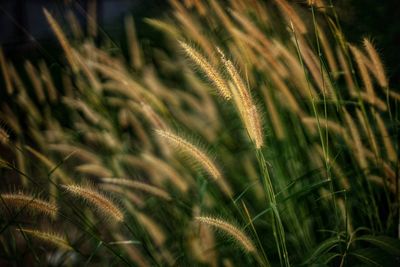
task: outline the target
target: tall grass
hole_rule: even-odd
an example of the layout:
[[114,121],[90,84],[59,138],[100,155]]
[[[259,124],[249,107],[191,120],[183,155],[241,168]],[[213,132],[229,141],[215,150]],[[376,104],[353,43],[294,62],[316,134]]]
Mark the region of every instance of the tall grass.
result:
[[[349,44],[341,30],[339,17],[330,1],[309,1],[300,5],[285,0],[263,1],[184,1],[170,0],[170,8],[161,18],[144,20],[160,34],[157,47],[139,42],[132,17],[126,19],[127,53],[100,31],[94,17],[96,5],[92,5],[87,38],[71,12],[66,14],[74,39],[69,38],[66,27],[47,9],[44,14],[64,53],[62,64],[53,69],[45,62],[26,62],[23,70],[18,69],[0,52],[0,65],[3,77],[0,116],[2,193],[0,197],[3,215],[0,222],[1,259],[8,264],[51,265],[213,266],[344,266],[365,265],[388,266],[398,265],[400,256],[399,177],[399,93],[390,86],[388,76],[375,44],[368,38]],[[40,218],[36,213],[45,213],[52,218]]]

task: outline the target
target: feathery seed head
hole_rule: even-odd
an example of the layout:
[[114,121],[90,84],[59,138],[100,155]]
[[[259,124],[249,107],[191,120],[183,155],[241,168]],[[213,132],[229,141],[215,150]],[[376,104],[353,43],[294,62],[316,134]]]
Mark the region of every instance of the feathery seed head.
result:
[[7,207],[11,207],[15,209],[25,209],[29,212],[35,214],[39,213],[44,214],[52,218],[56,218],[58,211],[58,207],[53,203],[43,200],[32,195],[25,194],[21,192],[16,193],[7,193],[1,194],[1,197],[4,202],[3,204],[7,205]]
[[183,138],[175,134],[170,131],[157,129],[156,134],[163,138],[169,143],[178,149],[192,158],[195,162],[199,164],[215,179],[220,179],[222,176],[221,172],[215,164],[209,157],[206,153],[196,146]]
[[223,78],[220,74],[208,61],[208,60],[192,47],[185,43],[181,41],[178,42],[184,50],[187,55],[202,71],[207,77],[214,85],[217,89],[221,96],[227,100],[231,99],[231,93],[228,88]]
[[259,149],[264,145],[263,136],[262,125],[260,115],[258,110],[251,96],[250,92],[240,76],[234,65],[224,54],[218,47],[217,49],[221,56],[221,58],[231,78],[232,82],[228,84],[232,85],[231,90],[234,100],[236,106],[241,116],[244,125],[248,133],[250,138],[254,143],[257,149]]
[[369,56],[372,61],[375,72],[373,73],[377,78],[377,80],[379,84],[382,88],[386,88],[388,85],[388,81],[384,67],[380,57],[372,42],[367,38],[364,38],[363,42],[366,50]]
[[255,247],[253,243],[249,237],[243,232],[235,226],[227,222],[220,219],[209,217],[202,216],[198,216],[194,218],[197,221],[217,228],[223,231],[229,235],[233,238],[248,252],[255,252]]
[[63,250],[70,250],[74,249],[69,245],[69,243],[65,237],[59,234],[51,232],[45,232],[34,229],[29,229],[21,228],[20,230],[24,233],[29,235],[35,238],[50,244],[54,245],[59,248]]
[[124,215],[122,211],[109,199],[92,186],[88,185],[83,186],[81,185],[74,184],[70,185],[61,185],[65,190],[71,194],[80,198],[86,201],[92,205],[102,214],[107,218],[111,218],[118,222],[122,222],[124,219]]

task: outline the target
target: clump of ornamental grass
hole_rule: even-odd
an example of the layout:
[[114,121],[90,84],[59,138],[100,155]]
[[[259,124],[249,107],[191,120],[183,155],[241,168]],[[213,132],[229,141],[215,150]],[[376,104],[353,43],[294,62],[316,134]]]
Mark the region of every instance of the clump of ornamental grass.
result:
[[92,185],[86,184],[87,185],[72,184],[70,185],[63,185],[61,186],[65,191],[74,196],[78,197],[88,203],[95,208],[97,212],[101,214],[107,219],[111,219],[117,222],[124,222],[124,214],[120,208],[115,204],[106,196],[98,190]]
[[57,217],[58,211],[58,206],[54,203],[49,202],[34,195],[28,194],[21,192],[15,193],[5,193],[1,194],[1,202],[2,210],[7,212],[11,209],[16,212],[25,211],[32,214],[40,214],[48,216],[53,219]]
[[384,66],[380,56],[374,45],[370,39],[364,37],[363,42],[364,47],[368,54],[372,63],[370,67],[373,69],[372,73],[376,78],[380,86],[385,89],[388,87],[388,80]]
[[[122,264],[144,266],[191,266],[201,264],[235,266],[254,265],[253,258],[262,266],[324,265],[347,266],[376,263],[381,259],[390,259],[393,266],[398,266],[398,178],[398,109],[399,94],[389,86],[389,76],[374,44],[367,38],[361,44],[348,44],[338,25],[335,7],[322,0],[297,5],[286,0],[262,1],[188,1],[170,0],[172,11],[161,20],[147,19],[148,23],[166,34],[156,48],[138,40],[133,18],[126,19],[127,53],[121,52],[95,23],[95,0],[88,7],[88,40],[71,10],[68,17],[75,40],[69,37],[50,11],[44,13],[65,54],[61,73],[50,65],[27,61],[20,66],[8,61],[0,49],[0,67],[3,78],[0,116],[12,132],[12,141],[0,125],[0,152],[6,151],[0,161],[1,174],[26,188],[36,188],[36,178],[49,178],[52,184],[39,183],[49,189],[49,199],[61,199],[56,183],[62,183],[66,193],[83,201],[103,217],[126,224],[123,230],[106,220],[90,239],[83,228],[71,235],[81,253],[75,264]],[[23,211],[52,217],[52,203],[37,197],[12,192],[3,196],[0,204],[6,213]],[[183,135],[178,129],[187,129],[204,138],[224,167],[224,172],[204,146]],[[62,246],[68,243],[63,236],[24,228],[25,234],[45,241],[51,239]],[[18,248],[13,241],[1,236],[1,256],[12,260]],[[227,248],[226,242],[214,243],[214,228],[233,240],[246,254]],[[86,208],[79,215],[66,208],[62,213],[72,220],[55,222],[58,228],[77,221],[74,216],[91,218],[93,214]],[[101,179],[99,184],[70,184],[77,173]],[[229,199],[209,189],[208,180],[198,178],[200,171],[221,189]],[[199,215],[215,211],[229,218],[239,217],[237,225],[223,219]],[[116,193],[127,207],[123,212],[104,191]],[[183,155],[196,166],[199,173],[186,166],[177,156]],[[246,131],[256,150],[240,137],[242,129]],[[157,203],[174,198],[166,207]],[[140,181],[122,178],[136,176],[143,177]],[[223,101],[209,93],[214,89]],[[372,245],[372,256],[364,249]],[[246,228],[238,226],[246,220]],[[197,77],[197,70],[206,78]],[[47,252],[32,250],[33,254]],[[190,216],[193,206],[197,210]]]

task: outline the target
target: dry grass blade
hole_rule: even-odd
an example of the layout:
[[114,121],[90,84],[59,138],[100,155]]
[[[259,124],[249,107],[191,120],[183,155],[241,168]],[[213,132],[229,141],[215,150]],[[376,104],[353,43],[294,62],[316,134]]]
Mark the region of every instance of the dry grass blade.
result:
[[63,31],[52,15],[49,13],[47,9],[43,9],[44,15],[45,13],[46,18],[50,25],[52,29],[64,51],[68,61],[72,68],[75,72],[78,70],[77,63],[75,57],[73,53],[73,50],[68,41]]
[[250,137],[255,144],[256,148],[259,149],[264,145],[262,124],[260,115],[256,105],[254,103],[250,92],[231,61],[226,58],[222,50],[218,49],[222,60],[230,76],[235,87],[231,89],[235,102],[236,106],[240,113],[246,129]]
[[369,56],[372,61],[374,70],[376,71],[372,73],[377,77],[377,80],[379,84],[382,88],[387,88],[388,86],[388,81],[384,67],[380,57],[378,53],[370,40],[366,38],[364,38],[363,42],[366,50]]
[[231,93],[225,82],[223,78],[218,72],[208,61],[205,57],[204,57],[197,51],[194,48],[183,42],[179,42],[181,46],[185,51],[185,52],[190,58],[202,71],[209,79],[214,85],[217,89],[221,96],[227,100],[231,99]]

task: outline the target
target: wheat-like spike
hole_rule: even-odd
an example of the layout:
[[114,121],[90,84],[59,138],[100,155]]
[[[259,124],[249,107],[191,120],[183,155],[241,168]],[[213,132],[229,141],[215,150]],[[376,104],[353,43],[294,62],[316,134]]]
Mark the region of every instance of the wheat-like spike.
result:
[[260,115],[256,105],[252,105],[250,111],[248,120],[250,121],[250,124],[252,136],[256,148],[259,149],[264,145],[262,124]]
[[43,87],[42,82],[40,79],[40,77],[36,69],[32,64],[30,61],[26,61],[25,64],[25,69],[28,76],[32,85],[37,98],[41,104],[44,103],[45,99],[45,95]]
[[184,32],[185,36],[189,36],[192,39],[196,41],[208,56],[210,60],[214,62],[217,61],[213,57],[213,52],[212,43],[210,40],[199,27],[200,21],[196,17],[192,16],[192,14],[189,10],[185,9],[181,3],[183,1],[175,0],[170,0],[171,5],[173,6],[176,11],[174,14],[177,20],[181,23],[182,27],[182,32]]
[[33,237],[48,243],[52,244],[64,250],[70,250],[74,249],[69,245],[69,243],[65,237],[59,234],[51,232],[45,232],[34,229],[30,229],[22,228],[20,230],[24,233],[31,235]]
[[254,142],[257,149],[261,148],[264,144],[262,126],[260,115],[258,110],[256,106],[253,102],[251,95],[247,87],[240,76],[238,72],[231,61],[225,57],[224,53],[219,49],[217,49],[221,56],[221,58],[232,80],[235,87],[231,89],[236,105],[238,109],[241,114],[244,125],[250,137]]
[[343,222],[343,223],[347,225],[346,228],[348,229],[349,233],[354,233],[353,226],[351,218],[349,218],[348,213],[348,208],[346,203],[344,199],[342,198],[338,198],[336,199],[337,205],[341,214],[341,218]]
[[98,21],[97,16],[97,1],[88,1],[87,4],[87,13],[86,17],[87,21],[87,31],[90,37],[95,37],[97,36],[98,27],[97,22]]
[[154,28],[173,37],[178,38],[182,35],[181,34],[174,25],[165,21],[159,20],[157,19],[145,18],[144,21],[145,22]]
[[333,75],[333,77],[337,78],[338,76],[338,69],[335,57],[334,56],[333,52],[328,39],[323,30],[319,27],[317,27],[318,35],[319,35],[319,39],[321,42],[322,48],[325,53],[326,59],[328,63],[330,70],[330,71]]
[[304,124],[307,125],[313,126],[315,127],[312,129],[316,129],[318,124],[322,125],[320,126],[326,128],[331,131],[339,135],[341,135],[345,134],[345,128],[343,127],[339,124],[331,120],[322,118],[318,118],[318,120],[314,117],[302,117],[301,119]]
[[140,103],[141,107],[141,110],[146,118],[153,126],[154,127],[162,129],[166,129],[167,128],[166,124],[163,120],[154,110],[151,106],[144,102],[142,102]]
[[152,238],[155,244],[159,247],[160,247],[165,243],[166,237],[166,236],[163,230],[154,220],[143,213],[139,212],[135,213],[137,219],[143,227],[145,227],[147,231]]
[[354,149],[356,159],[358,162],[360,167],[364,170],[366,170],[368,166],[364,151],[363,142],[362,144],[361,139],[357,126],[347,110],[343,109],[344,117],[345,122],[346,120],[347,128],[348,130],[351,135],[351,139],[347,138],[347,135],[343,136],[350,147],[353,147]]
[[57,89],[56,89],[54,84],[53,79],[47,65],[44,61],[40,61],[39,64],[39,68],[41,77],[45,85],[45,87],[47,91],[49,99],[50,102],[53,103],[57,100],[58,96]]
[[395,162],[397,157],[396,153],[396,149],[395,149],[391,139],[388,131],[386,127],[384,122],[381,117],[378,113],[375,113],[375,119],[383,141],[384,146],[386,150],[387,156],[390,161]]
[[238,72],[233,64],[231,60],[228,59],[222,51],[221,49],[217,48],[225,67],[229,74],[239,94],[243,101],[245,106],[250,106],[252,105],[252,101],[250,93],[247,88]]
[[99,164],[92,164],[88,163],[90,164],[84,164],[80,165],[75,168],[76,171],[84,174],[99,177],[107,177],[112,175],[112,172],[108,169]]
[[366,38],[364,38],[363,43],[366,50],[369,56],[372,61],[375,72],[373,73],[376,77],[378,82],[381,87],[386,88],[388,87],[388,81],[384,67],[380,57],[378,53],[370,40]]
[[336,54],[337,54],[341,69],[341,70],[343,73],[345,79],[346,85],[349,90],[351,95],[357,95],[355,88],[356,88],[355,85],[350,69],[349,63],[345,56],[344,55],[342,50],[338,45],[336,48]]
[[400,101],[400,94],[392,91],[389,91],[389,95],[394,99]]
[[253,243],[250,238],[246,236],[247,235],[235,226],[225,221],[216,218],[199,216],[194,218],[196,219],[195,220],[202,223],[213,226],[227,233],[240,243],[244,249],[249,252],[255,252],[255,247]]
[[68,97],[63,97],[61,101],[71,108],[81,111],[86,119],[95,125],[97,125],[104,120],[97,112],[90,107],[83,101],[76,99],[75,99]]
[[376,175],[368,175],[367,178],[368,180],[373,182],[378,185],[382,187],[387,187],[391,193],[395,194],[397,189],[396,190],[396,185],[389,180],[385,177],[381,177]]
[[71,194],[81,198],[93,205],[96,209],[106,217],[116,219],[114,220],[121,223],[124,219],[124,214],[112,201],[102,194],[92,186],[88,185],[85,186],[74,184],[70,185],[62,185],[63,188]]
[[285,99],[285,104],[290,108],[292,112],[301,115],[303,112],[300,107],[295,97],[290,89],[285,82],[277,73],[271,72],[270,76],[272,81],[277,89],[281,91],[284,99]]
[[83,35],[83,31],[81,27],[80,23],[72,10],[67,10],[66,17],[67,22],[74,38],[74,39],[78,40],[82,39]]
[[185,43],[181,41],[179,41],[179,43],[184,50],[185,52],[190,58],[202,71],[205,74],[218,90],[221,96],[227,100],[231,99],[231,93],[225,82],[223,78],[219,73],[207,60],[207,59],[192,47]]
[[145,152],[142,156],[145,161],[153,168],[166,177],[180,190],[185,193],[189,190],[189,185],[174,168],[162,160],[150,154],[146,153]]
[[361,78],[367,93],[367,95],[370,99],[370,100],[374,105],[376,97],[372,82],[367,70],[365,63],[366,62],[362,59],[365,57],[361,51],[356,47],[351,45],[349,45],[350,50],[353,54],[359,70]]
[[265,86],[263,89],[262,87],[263,98],[265,102],[265,106],[266,106],[268,110],[268,114],[272,123],[273,127],[272,127],[276,135],[276,136],[279,140],[283,140],[286,136],[284,128],[281,120],[282,120],[281,116],[280,116],[273,100],[273,96],[271,90],[268,90]]
[[[260,59],[253,54],[252,58],[253,58],[252,62],[257,65],[261,64],[265,66],[266,65],[273,69],[283,77],[288,77],[288,71],[286,67],[281,63],[283,62],[277,60],[276,53],[277,52],[273,47],[272,43],[256,25],[243,12],[237,11],[231,11],[232,16],[237,20],[246,32],[243,32],[236,27],[234,27],[230,30],[234,36],[246,43],[258,53],[265,61]],[[252,49],[245,48],[241,50],[245,53],[252,53]]]
[[0,124],[0,143],[4,145],[7,144],[10,138],[10,137],[6,129],[4,129]]
[[371,98],[369,94],[365,92],[359,92],[359,93],[354,95],[358,100],[358,98],[373,106],[382,111],[387,111],[388,107],[386,102],[377,97],[373,98]]
[[81,147],[70,144],[66,144],[62,143],[60,144],[48,144],[47,148],[52,151],[56,151],[60,153],[64,156],[68,155],[73,154],[74,158],[78,158],[83,161],[90,163],[96,164],[100,164],[102,162],[101,161],[97,155]]
[[[45,165],[50,170],[54,168],[54,167],[58,165],[52,161],[46,156],[38,151],[29,146],[25,146],[26,150],[28,151],[35,157]],[[70,178],[59,168],[54,171],[54,175],[58,176],[63,183],[70,181]]]
[[138,70],[142,68],[144,64],[143,63],[142,55],[139,42],[138,43],[136,32],[135,24],[132,16],[128,16],[125,20],[125,27],[126,35],[128,43],[129,53],[131,65],[135,70]]
[[201,165],[213,178],[218,179],[222,178],[222,175],[220,171],[211,159],[202,150],[183,138],[169,131],[157,129],[156,132],[159,136],[163,138],[170,143],[183,152],[193,157],[193,159]]
[[25,208],[29,211],[33,213],[39,213],[47,215],[52,218],[56,217],[58,212],[58,208],[55,204],[41,199],[31,195],[20,193],[7,193],[1,194],[1,198],[8,207],[11,207],[21,209]]
[[143,182],[120,178],[102,178],[102,182],[113,184],[122,185],[128,187],[146,192],[153,195],[167,200],[171,200],[171,196],[165,191],[155,186],[150,185]]
[[46,17],[46,18],[50,25],[52,29],[64,51],[67,59],[69,63],[74,71],[75,72],[78,70],[77,63],[74,55],[72,51],[73,51],[68,41],[61,28],[54,18],[53,17],[48,11],[48,10],[44,8],[43,11]]
[[367,136],[369,142],[372,150],[375,154],[379,156],[380,155],[380,151],[379,151],[376,139],[376,137],[372,130],[369,122],[367,117],[364,117],[363,113],[362,113],[361,109],[357,108],[356,110],[356,114],[359,121],[362,126],[365,136]]
[[305,64],[309,69],[310,73],[314,80],[316,84],[318,89],[320,90],[321,94],[325,94],[329,97],[337,100],[336,92],[333,87],[332,81],[331,81],[325,68],[320,69],[319,61],[313,50],[304,37],[300,36],[297,36],[298,42],[293,38],[292,39],[293,42],[298,43],[301,54],[303,58]]
[[121,186],[113,184],[100,184],[99,186],[102,190],[123,196],[124,196],[124,200],[126,200],[133,203],[134,205],[138,207],[143,208],[145,205],[144,201],[138,196],[134,193],[130,191],[130,190],[126,188],[122,188]]
[[5,58],[4,57],[2,48],[0,46],[0,67],[2,71],[3,77],[5,84],[6,90],[9,95],[13,93],[14,89],[13,88],[9,71],[7,66],[7,62]]
[[301,34],[307,33],[307,28],[303,21],[292,6],[285,0],[275,0],[276,4],[277,3],[279,8],[286,18],[287,21],[292,23],[298,30]]

